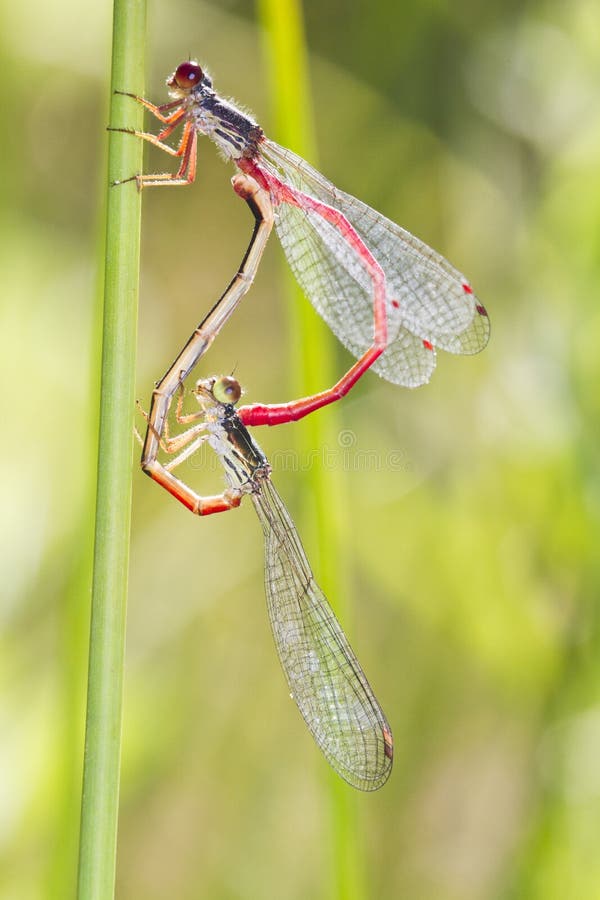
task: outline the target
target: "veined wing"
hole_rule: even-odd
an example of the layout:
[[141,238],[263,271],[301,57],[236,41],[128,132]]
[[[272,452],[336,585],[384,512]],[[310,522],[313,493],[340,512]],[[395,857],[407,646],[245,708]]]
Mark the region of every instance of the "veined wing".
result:
[[[414,236],[357,199],[335,187],[297,155],[266,139],[260,143],[261,164],[270,173],[299,191],[339,210],[348,220],[385,272],[387,288],[388,347],[372,368],[389,381],[413,388],[428,381],[435,366],[435,347],[459,354],[473,354],[484,348],[489,338],[489,321],[485,309],[478,301],[464,276],[444,258]],[[371,344],[373,337],[373,285],[364,265],[339,230],[316,211],[281,202],[276,207],[276,229],[290,265],[303,289],[317,310],[345,346],[358,358]]]
[[326,598],[316,583],[294,525],[284,504],[270,481],[261,483],[259,492],[251,495],[263,528],[265,540],[265,583],[269,615],[278,655],[293,697],[312,734],[332,767],[351,785],[365,791],[375,790],[384,784],[391,772],[393,751],[391,730],[367,680]]

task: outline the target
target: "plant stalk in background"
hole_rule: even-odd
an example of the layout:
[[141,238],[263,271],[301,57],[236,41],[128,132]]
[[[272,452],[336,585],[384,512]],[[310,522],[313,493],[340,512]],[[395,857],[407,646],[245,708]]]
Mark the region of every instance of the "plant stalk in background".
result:
[[[258,17],[264,29],[264,44],[275,127],[275,139],[310,161],[312,165],[317,165],[306,46],[301,3],[297,0],[258,0]],[[323,588],[344,623],[350,621],[349,610],[341,608],[340,599],[348,594],[347,584],[341,573],[348,563],[343,548],[344,522],[349,521],[344,513],[344,473],[341,469],[324,472],[316,465],[305,475],[309,482],[303,495],[311,498],[313,543],[318,547],[317,571]],[[286,306],[289,317],[289,343],[293,351],[292,376],[294,394],[307,395],[315,393],[334,381],[335,342],[305,299],[292,274],[288,269],[285,286],[290,299]],[[334,775],[329,775],[332,853],[329,876],[332,897],[342,900],[360,900],[365,897],[364,864],[357,812],[357,799],[349,788]],[[317,447],[334,446],[339,416],[334,403],[327,410],[307,417],[298,430],[299,452],[303,458],[309,458]],[[309,521],[304,521],[303,529],[310,533]]]

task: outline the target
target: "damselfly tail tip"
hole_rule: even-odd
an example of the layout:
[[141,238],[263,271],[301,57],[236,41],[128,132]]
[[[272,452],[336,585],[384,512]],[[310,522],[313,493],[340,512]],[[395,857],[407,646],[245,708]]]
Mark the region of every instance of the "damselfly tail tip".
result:
[[393,739],[391,731],[387,728],[384,728],[383,730],[384,750],[386,757],[393,761]]

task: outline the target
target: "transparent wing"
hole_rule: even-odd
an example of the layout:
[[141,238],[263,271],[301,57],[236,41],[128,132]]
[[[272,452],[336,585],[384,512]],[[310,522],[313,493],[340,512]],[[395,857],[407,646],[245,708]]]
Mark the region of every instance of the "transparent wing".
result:
[[[372,368],[389,381],[413,388],[428,381],[435,366],[435,346],[455,354],[472,354],[484,349],[489,337],[489,322],[486,311],[477,299],[464,276],[432,249],[405,230],[360,201],[336,188],[301,158],[271,141],[265,140],[260,143],[261,165],[284,183],[340,211],[350,223],[385,272],[387,288],[388,347]],[[281,202],[276,205],[276,229],[289,263],[303,289],[316,309],[344,345],[358,358],[371,344],[373,339],[373,286],[364,265],[339,230],[316,211]]]
[[316,583],[293,523],[281,499],[270,481],[264,481],[259,492],[251,495],[263,528],[265,540],[265,582],[269,616],[277,650],[292,696],[316,741],[333,768],[352,786],[365,791],[375,790],[383,785],[390,774],[393,754],[391,730],[366,678],[326,598]]

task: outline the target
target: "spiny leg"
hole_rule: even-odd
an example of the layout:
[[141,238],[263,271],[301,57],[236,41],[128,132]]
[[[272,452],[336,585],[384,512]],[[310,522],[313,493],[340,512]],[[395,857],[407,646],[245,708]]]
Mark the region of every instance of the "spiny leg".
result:
[[207,427],[207,423],[203,422],[191,428],[179,437],[183,439],[181,443],[189,441],[188,446],[183,449],[171,460],[163,467],[170,473],[188,458],[193,455],[200,446],[208,440],[208,435],[199,433]]
[[154,104],[150,101],[133,93],[119,90],[115,90],[115,94],[128,97],[139,103],[147,109],[152,114],[163,123],[168,123],[174,116],[165,116],[164,113],[177,107],[181,107],[181,100],[174,100],[164,104],[158,105]]
[[181,156],[181,141],[176,149],[164,143],[164,140],[172,134],[174,130],[178,127],[185,115],[185,110],[181,107],[170,117],[166,121],[168,125],[156,135],[152,133],[126,127],[115,127],[109,126],[107,130],[132,135],[151,143],[170,155],[177,156]]
[[[181,157],[181,163],[176,173],[158,173],[137,175],[135,179],[139,189],[154,186],[176,186],[192,184],[195,180],[197,163],[197,133],[193,122],[186,122],[180,143],[174,156]],[[156,146],[160,146],[157,142]]]
[[[154,463],[155,467],[150,476],[160,484],[196,515],[208,515],[238,507],[243,493],[230,488],[217,495],[209,496],[200,495],[179,478],[171,474],[172,470],[179,466],[188,458],[209,438],[204,432],[209,424],[204,420],[173,437],[168,436],[168,424],[165,420],[162,437],[156,434],[161,449],[168,454],[177,454],[170,462],[163,464],[156,459]],[[178,421],[189,420],[204,416],[204,410],[185,416],[179,414],[183,395],[182,390],[178,403]],[[149,420],[149,416],[137,400],[138,409],[148,422],[148,429],[154,428]],[[135,427],[136,438],[143,443]]]
[[[207,428],[206,422],[202,421],[177,435],[169,435],[169,429],[168,420],[164,420],[163,435],[156,435],[159,441],[160,450],[168,454],[176,453]],[[189,414],[176,416],[178,423],[187,424],[196,421],[204,416],[204,410],[198,410]],[[152,427],[149,420],[149,415],[143,408],[138,400],[135,405],[148,423],[148,427]],[[179,465],[179,459],[172,460],[166,467],[169,471]],[[143,447],[143,442],[135,428],[136,436]],[[187,456],[191,453],[186,451]],[[207,436],[203,435],[203,439]]]
[[160,138],[169,135],[179,122],[157,136],[150,133],[136,131],[132,129],[111,129],[135,136],[147,141],[162,150],[175,157],[181,157],[181,163],[176,173],[160,173],[138,174],[113,183],[115,185],[123,184],[135,180],[139,190],[145,187],[166,185],[175,186],[190,184],[194,182],[196,174],[197,156],[197,133],[192,122],[187,121],[185,125],[182,136],[177,148],[173,148],[162,142]]

